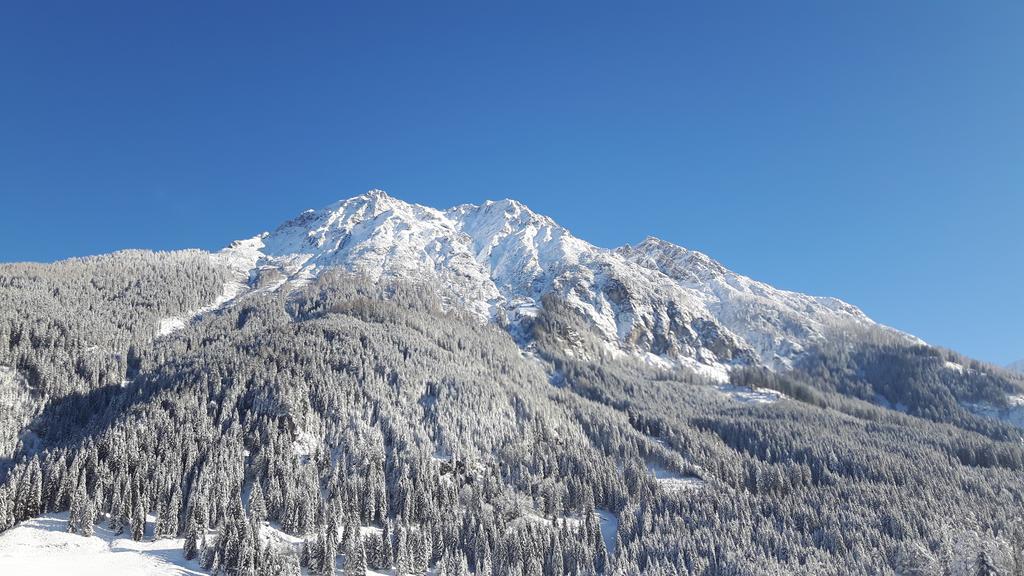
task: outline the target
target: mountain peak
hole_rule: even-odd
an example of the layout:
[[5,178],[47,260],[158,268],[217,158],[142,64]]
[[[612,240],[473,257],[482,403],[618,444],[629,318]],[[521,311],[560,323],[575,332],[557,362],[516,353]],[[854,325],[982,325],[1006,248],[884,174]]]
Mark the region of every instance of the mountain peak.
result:
[[362,194],[341,200],[321,210],[321,212],[334,213],[347,217],[357,214],[362,217],[372,217],[395,209],[412,209],[414,205],[394,197],[379,189],[372,189]]
[[861,311],[844,302],[778,290],[737,274],[707,256],[650,235],[637,245],[605,250],[573,236],[568,230],[513,198],[459,206],[444,211],[400,200],[377,188],[319,210],[308,210],[273,231],[224,250],[234,268],[246,270],[249,285],[259,290],[302,285],[328,269],[344,269],[376,280],[389,279],[425,283],[438,289],[445,301],[485,320],[503,318],[519,337],[529,332],[515,328],[539,312],[545,297],[554,297],[579,313],[609,346],[682,364],[722,379],[729,366],[756,363],[775,368],[787,368],[796,357],[836,327],[877,327]]
[[648,235],[640,243],[635,246],[626,245],[618,249],[619,252],[650,268],[656,268],[672,277],[698,283],[721,277],[730,272],[727,268],[704,253],[686,248],[654,236]]

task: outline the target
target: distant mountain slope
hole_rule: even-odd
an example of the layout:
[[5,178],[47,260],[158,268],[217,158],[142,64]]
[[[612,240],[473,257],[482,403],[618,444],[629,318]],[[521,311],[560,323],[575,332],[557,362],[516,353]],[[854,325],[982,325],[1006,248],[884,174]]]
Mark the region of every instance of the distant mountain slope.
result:
[[806,351],[809,345],[820,343],[831,337],[843,336],[856,338],[859,333],[872,332],[880,337],[884,335],[906,343],[920,340],[876,324],[855,306],[832,297],[817,297],[778,289],[735,273],[700,252],[692,251],[650,236],[635,247],[626,245],[617,252],[645,267],[660,271],[682,285],[693,289],[720,324],[741,337],[746,344],[752,346],[764,364],[774,368],[790,368],[794,357]]
[[514,335],[522,336],[524,324],[534,317],[546,296],[559,297],[591,322],[611,348],[649,356],[652,362],[680,364],[724,381],[729,366],[762,365],[775,369],[788,368],[807,347],[824,339],[829,331],[848,334],[881,333],[913,343],[918,340],[876,324],[854,306],[832,298],[820,298],[782,291],[731,272],[705,256],[651,237],[639,245],[610,250],[586,243],[550,219],[513,200],[462,205],[444,211],[403,202],[376,189],[319,210],[310,210],[270,232],[235,243],[219,256],[238,270],[250,269],[250,284],[259,290],[302,285],[327,269],[346,269],[374,279],[402,279],[429,283],[439,288],[450,304],[463,307],[474,315],[508,325]]
[[1019,373],[1024,374],[1024,359],[1013,362],[1006,367],[1011,371]]

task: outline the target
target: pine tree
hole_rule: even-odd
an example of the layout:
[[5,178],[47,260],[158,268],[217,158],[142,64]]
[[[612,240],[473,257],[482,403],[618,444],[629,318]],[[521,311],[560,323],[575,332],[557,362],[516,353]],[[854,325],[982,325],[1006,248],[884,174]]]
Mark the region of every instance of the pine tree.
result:
[[135,507],[132,513],[131,523],[132,533],[132,539],[136,541],[140,541],[144,538],[146,523],[146,512],[141,497],[136,499]]
[[253,538],[249,530],[248,522],[243,519],[239,527],[240,533],[236,555],[235,572],[236,576],[256,576],[256,558],[255,554],[256,550],[253,544]]
[[83,536],[91,536],[93,533],[93,526],[94,514],[92,505],[83,483],[75,492],[72,498],[71,508],[69,512],[68,530]]
[[361,535],[357,533],[351,540],[350,546],[346,553],[345,567],[344,574],[347,576],[365,576],[367,567],[366,553]]
[[607,569],[609,558],[608,552],[599,527],[595,529],[593,537],[594,557],[594,570],[599,574],[604,574]]
[[382,568],[386,568],[391,567],[394,563],[394,550],[396,545],[396,541],[394,535],[393,524],[392,520],[388,519],[383,524],[383,528],[381,536],[381,546],[379,552],[380,557],[379,562]]
[[1024,523],[1019,523],[1015,526],[1010,543],[1013,566],[1013,571],[1012,576],[1024,576]]
[[415,535],[412,547],[411,570],[417,574],[422,574],[426,572],[429,566],[431,544],[429,540],[429,535],[426,531],[421,529]]
[[989,558],[987,553],[984,549],[978,550],[978,552],[975,562],[975,576],[998,576],[998,572]]
[[252,490],[249,501],[249,516],[255,524],[260,525],[267,519],[267,510],[264,495],[259,480],[254,480]]
[[117,534],[123,533],[123,520],[125,515],[124,508],[124,496],[122,488],[119,484],[115,483],[112,489],[110,512],[108,524],[108,527]]
[[188,518],[185,534],[185,541],[183,547],[183,552],[186,559],[191,560],[197,557],[199,550],[199,545],[202,529],[199,523],[197,508],[194,507]]
[[13,504],[10,498],[9,491],[6,486],[0,484],[0,532],[7,530],[13,526]]
[[337,523],[332,518],[329,520],[327,531],[323,538],[324,545],[323,545],[321,562],[322,570],[322,574],[330,576],[335,573],[339,543]]
[[166,504],[162,498],[160,498],[157,503],[154,521],[154,539],[160,539],[171,536],[168,533],[168,516]]
[[395,565],[395,572],[396,576],[404,576],[410,574],[407,527],[400,524],[397,527],[397,540],[394,565]]
[[18,487],[15,506],[15,514],[17,522],[38,516],[41,511],[42,487],[42,476],[38,456],[33,456],[28,465],[23,472]]
[[[479,565],[476,572],[477,576],[493,576],[494,574],[493,563],[489,546],[485,544],[483,552],[480,559]],[[554,574],[561,574],[561,572],[547,572]]]
[[170,500],[167,507],[167,523],[165,533],[167,537],[177,537],[181,532],[182,496],[180,485],[176,484],[172,490]]
[[347,518],[341,541],[341,545],[342,549],[347,550],[353,545],[353,541],[360,533],[360,520],[355,514],[351,514]]

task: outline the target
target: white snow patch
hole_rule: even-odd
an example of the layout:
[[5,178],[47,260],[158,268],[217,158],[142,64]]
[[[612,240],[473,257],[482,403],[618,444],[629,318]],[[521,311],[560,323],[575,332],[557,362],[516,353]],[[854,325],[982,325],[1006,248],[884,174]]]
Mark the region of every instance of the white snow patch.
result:
[[785,397],[782,393],[774,390],[763,388],[751,388],[726,384],[715,386],[715,389],[732,399],[743,403],[770,404],[776,402]]
[[7,408],[14,408],[17,396],[20,396],[14,392],[28,392],[31,388],[27,381],[15,368],[4,365],[0,365],[0,406]]
[[599,525],[606,548],[609,554],[614,554],[615,550],[616,537],[619,520],[617,515],[610,511],[605,509],[597,509],[596,512],[599,518]]
[[157,333],[160,337],[168,335],[185,327],[185,320],[179,316],[175,316],[173,317],[165,318],[160,320]]
[[[605,546],[609,553],[614,553],[616,537],[619,520],[617,515],[608,509],[595,509],[594,516],[598,522]],[[565,525],[574,529],[579,527],[584,520],[578,516],[560,516],[556,518],[549,518],[532,509],[528,509],[523,512],[519,519],[530,523],[551,526],[556,519],[559,525]]]
[[977,415],[1002,421],[1013,426],[1024,429],[1024,395],[1008,396],[1008,402],[1009,406],[1006,408],[999,408],[988,404],[976,403],[965,403],[964,405],[968,410]]
[[182,552],[183,539],[135,541],[113,533],[102,524],[95,526],[95,536],[87,537],[67,532],[67,513],[56,513],[41,516],[24,522],[0,535],[0,574],[20,574],[94,576],[133,576],[137,575],[182,576],[206,574],[196,561],[185,561]]
[[908,408],[904,403],[894,403],[885,397],[879,394],[876,394],[875,399],[875,403],[885,408],[907,414]]
[[318,439],[311,433],[305,430],[301,430],[297,435],[292,444],[292,448],[295,455],[300,457],[307,458],[314,454],[319,444]]
[[729,370],[727,366],[720,363],[710,364],[706,364],[690,358],[680,358],[680,365],[690,369],[699,375],[714,382],[727,383],[729,380]]
[[650,352],[642,354],[643,361],[652,367],[664,369],[670,369],[674,367],[673,363],[660,356]]
[[383,532],[383,528],[375,526],[360,526],[360,535],[364,538],[370,535],[373,535],[378,537],[382,536]]
[[685,475],[679,473],[673,470],[670,470],[655,462],[647,461],[647,467],[658,483],[666,492],[678,492],[678,491],[699,489],[705,485],[705,481],[697,476]]
[[946,368],[957,372],[962,373],[965,371],[965,367],[961,364],[954,362],[946,361],[944,365]]

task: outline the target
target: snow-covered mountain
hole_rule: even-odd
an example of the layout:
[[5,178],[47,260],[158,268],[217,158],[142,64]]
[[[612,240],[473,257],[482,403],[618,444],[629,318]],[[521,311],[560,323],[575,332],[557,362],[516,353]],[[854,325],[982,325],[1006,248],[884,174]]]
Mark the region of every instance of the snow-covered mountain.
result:
[[1024,359],[1022,359],[1011,363],[1006,367],[1011,371],[1016,372],[1024,375]]
[[653,238],[612,250],[600,248],[573,236],[567,229],[512,199],[440,210],[404,202],[376,189],[318,210],[309,210],[268,233],[234,243],[215,257],[235,272],[238,280],[257,290],[304,284],[324,270],[340,268],[378,279],[399,278],[437,286],[452,305],[460,306],[484,320],[499,319],[514,329],[537,313],[545,296],[561,298],[591,322],[611,348],[639,354],[659,363],[667,360],[721,378],[730,366],[756,364],[777,368],[789,366],[807,347],[826,337],[829,330],[896,332],[872,322],[860,309],[839,300],[786,292],[737,274],[702,254]]
[[789,367],[793,359],[812,345],[841,333],[851,336],[876,330],[912,341],[919,340],[877,324],[856,307],[836,298],[811,296],[795,292],[781,290],[733,272],[708,256],[653,237],[649,237],[636,246],[627,245],[615,250],[619,254],[647,268],[659,271],[694,292],[720,325],[739,337],[754,350],[761,362],[772,368]]

